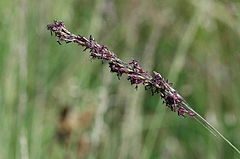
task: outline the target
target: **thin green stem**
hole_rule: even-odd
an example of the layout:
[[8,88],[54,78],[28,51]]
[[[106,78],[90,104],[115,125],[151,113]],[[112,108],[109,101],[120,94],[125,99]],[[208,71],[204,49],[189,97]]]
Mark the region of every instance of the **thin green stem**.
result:
[[225,137],[213,126],[205,119],[193,109],[185,102],[183,102],[184,106],[190,110],[197,115],[193,118],[195,119],[201,124],[214,135],[217,137],[221,138],[222,139],[229,145],[239,154],[240,154],[240,150],[234,145]]

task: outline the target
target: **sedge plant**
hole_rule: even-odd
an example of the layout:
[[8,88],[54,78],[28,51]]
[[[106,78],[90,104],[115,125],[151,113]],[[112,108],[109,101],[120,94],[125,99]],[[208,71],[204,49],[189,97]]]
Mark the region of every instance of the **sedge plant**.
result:
[[240,155],[240,150],[235,146],[212,125],[191,107],[187,103],[181,95],[173,88],[173,84],[169,82],[162,77],[160,73],[154,72],[153,71],[153,75],[143,69],[136,59],[129,62],[124,62],[120,59],[111,51],[107,47],[96,42],[92,36],[88,38],[84,37],[84,36],[72,34],[65,26],[63,22],[59,21],[54,21],[54,23],[47,25],[47,29],[58,38],[57,42],[61,45],[62,40],[67,43],[74,43],[83,47],[84,47],[84,51],[89,50],[91,59],[99,59],[108,63],[109,64],[110,72],[116,73],[116,74],[119,79],[123,74],[127,75],[127,79],[131,85],[135,85],[136,90],[140,84],[144,85],[145,89],[151,91],[152,95],[158,94],[162,99],[165,104],[171,111],[176,112],[180,116],[187,116],[195,119],[214,135],[222,139],[230,146]]

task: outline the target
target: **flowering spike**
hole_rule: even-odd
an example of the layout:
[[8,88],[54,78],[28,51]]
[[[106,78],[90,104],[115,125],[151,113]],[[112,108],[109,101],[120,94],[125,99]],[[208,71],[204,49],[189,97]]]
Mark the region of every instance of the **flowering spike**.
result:
[[112,52],[108,48],[103,45],[98,44],[90,34],[89,39],[88,39],[80,35],[75,35],[69,32],[66,28],[63,22],[58,21],[53,21],[55,23],[47,25],[47,29],[54,33],[58,38],[57,42],[61,45],[60,41],[65,41],[67,44],[72,42],[85,47],[83,51],[89,50],[91,59],[100,59],[104,61],[108,62],[110,68],[110,72],[115,72],[119,80],[122,74],[126,74],[131,85],[135,85],[135,89],[137,89],[139,84],[143,84],[146,90],[150,90],[153,96],[155,94],[160,94],[160,96],[163,100],[163,103],[171,110],[178,113],[178,115],[183,116],[187,116],[192,117],[196,115],[191,109],[185,107],[184,101],[182,97],[172,88],[172,84],[165,80],[158,72],[153,72],[153,76],[146,72],[144,70],[135,59],[128,63],[126,63],[121,60]]

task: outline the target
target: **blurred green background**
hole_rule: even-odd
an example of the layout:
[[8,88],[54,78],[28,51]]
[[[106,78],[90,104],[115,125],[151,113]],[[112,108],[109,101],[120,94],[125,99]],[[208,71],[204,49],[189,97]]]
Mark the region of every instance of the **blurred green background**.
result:
[[206,159],[240,158],[238,154],[223,141],[215,137],[207,130],[193,119],[180,117],[165,107],[158,96],[153,96],[142,87],[136,91],[123,76],[121,81],[114,75],[109,72],[108,65],[96,60],[90,61],[87,53],[82,53],[83,48],[72,44],[57,45],[55,37],[50,35],[45,26],[55,19],[63,21],[71,32],[85,36],[92,35],[101,44],[105,45],[119,56],[123,61],[138,60],[146,70],[159,72],[168,79],[193,108],[224,134],[236,147],[240,148],[240,123],[239,119],[240,105],[240,0],[137,0],[43,0],[39,1],[23,0],[0,0],[0,152],[0,159],[41,159],[45,158],[54,159],[83,158],[116,159]]

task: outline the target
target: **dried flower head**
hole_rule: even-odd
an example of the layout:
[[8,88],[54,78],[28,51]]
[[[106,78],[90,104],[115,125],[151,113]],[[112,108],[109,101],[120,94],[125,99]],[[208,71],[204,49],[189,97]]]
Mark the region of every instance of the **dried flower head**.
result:
[[191,110],[185,107],[184,99],[178,94],[176,90],[174,90],[171,83],[166,80],[157,72],[153,72],[153,77],[141,67],[137,60],[133,60],[127,63],[121,60],[112,52],[105,46],[99,44],[94,40],[92,36],[86,38],[80,35],[76,35],[69,32],[66,28],[63,22],[59,21],[54,21],[54,23],[47,25],[47,29],[51,31],[51,35],[53,32],[58,38],[57,42],[61,45],[61,41],[65,41],[67,44],[72,42],[84,47],[84,51],[89,50],[90,52],[90,57],[94,59],[100,59],[109,63],[110,71],[116,73],[119,79],[125,73],[128,77],[127,79],[130,81],[131,85],[135,85],[136,90],[139,84],[143,84],[146,90],[150,90],[152,93],[152,95],[159,94],[163,101],[166,105],[168,107],[173,111],[178,113],[178,115],[183,116],[187,115],[191,117],[197,115]]

